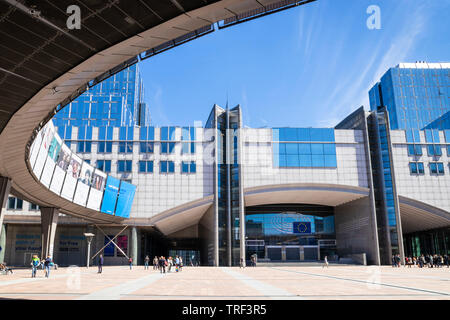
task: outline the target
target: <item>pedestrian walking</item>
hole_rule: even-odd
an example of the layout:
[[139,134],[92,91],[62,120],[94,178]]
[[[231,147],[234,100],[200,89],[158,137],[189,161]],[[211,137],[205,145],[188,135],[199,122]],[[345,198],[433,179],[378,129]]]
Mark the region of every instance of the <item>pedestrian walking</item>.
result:
[[170,273],[173,265],[173,260],[171,256],[170,256],[167,261],[168,263],[168,273]]
[[131,256],[128,261],[129,261],[129,265],[131,271],[132,270],[132,266],[133,260]]
[[245,263],[244,258],[240,258],[240,268],[245,268]]
[[326,265],[327,269],[329,267],[328,262],[327,255],[326,257],[325,255],[324,260],[323,269]]
[[164,257],[162,256],[160,256],[159,261],[159,265],[160,273],[166,273],[166,267],[165,269],[166,264],[166,261]]
[[150,259],[148,255],[147,255],[144,260],[144,269],[147,270],[148,270],[149,266],[149,261]]
[[178,255],[176,255],[175,260],[175,269],[177,273],[179,270],[180,263],[180,259],[179,259]]
[[102,273],[102,268],[104,261],[104,259],[101,253],[98,260],[98,273]]
[[159,269],[159,260],[157,256],[155,256],[153,260],[153,270],[155,270]]
[[41,263],[40,260],[37,255],[34,255],[31,262],[32,270],[32,278],[34,278],[36,277],[37,269]]
[[181,256],[179,258],[179,270],[181,273],[183,266],[183,260]]
[[50,269],[53,264],[52,260],[50,256],[46,256],[48,257],[44,260],[45,272],[45,277],[49,278],[50,273]]

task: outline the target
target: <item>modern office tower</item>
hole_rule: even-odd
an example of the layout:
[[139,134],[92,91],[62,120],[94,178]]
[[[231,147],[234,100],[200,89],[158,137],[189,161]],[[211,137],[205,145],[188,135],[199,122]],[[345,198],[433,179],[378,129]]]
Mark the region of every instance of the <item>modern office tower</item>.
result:
[[389,123],[391,130],[406,130],[413,129],[417,130],[432,129],[437,129],[441,130],[450,129],[450,86],[449,71],[450,65],[447,63],[432,63],[420,62],[418,63],[402,63],[393,68],[391,68],[382,76],[381,81],[374,86],[369,92],[371,111],[376,111],[381,108],[386,107],[389,114]]
[[[379,251],[385,250],[383,262],[387,263],[391,255],[398,254],[403,256],[406,249],[408,255],[430,254],[437,247],[449,247],[448,227],[441,229],[415,232],[414,228],[408,232],[402,231],[402,215],[411,214],[406,210],[402,210],[399,198],[406,196],[422,201],[448,212],[450,203],[450,190],[444,170],[449,170],[450,143],[450,63],[402,63],[386,72],[381,79],[369,92],[371,113],[368,119],[372,147],[377,150],[371,155],[378,176],[374,179],[377,192],[379,239],[386,244]],[[431,177],[425,174],[425,167],[430,169]],[[443,153],[442,149],[446,149],[447,157]]]
[[[256,255],[259,263],[270,262],[319,261],[327,254],[329,261],[337,260],[371,264],[391,264],[391,255],[416,256],[423,254],[450,254],[450,130],[445,125],[448,113],[449,85],[441,85],[442,71],[450,78],[448,65],[440,64],[440,72],[431,79],[440,86],[432,92],[445,92],[447,99],[435,97],[427,100],[427,109],[433,116],[416,126],[421,117],[403,117],[411,108],[399,106],[404,96],[389,94],[399,89],[388,85],[387,76],[371,90],[371,101],[375,101],[369,112],[360,107],[334,128],[243,128],[241,106],[230,109],[214,105],[204,126],[164,127],[140,126],[91,126],[92,130],[76,126],[64,139],[75,153],[109,175],[133,183],[137,188],[129,218],[121,224],[95,225],[83,220],[65,216],[59,218],[54,247],[55,259],[59,265],[86,264],[84,232],[96,233],[90,250],[99,251],[115,234],[117,247],[110,245],[104,249],[105,264],[126,264],[123,253],[132,255],[135,261],[142,263],[145,255],[181,255],[186,263],[220,266],[239,265],[241,258],[249,262],[252,255]],[[19,265],[40,249],[40,228],[37,208],[11,196],[5,214],[6,236],[0,239],[0,246],[5,247],[5,261]],[[416,99],[409,98],[405,100],[417,110]],[[441,112],[434,111],[434,103],[440,102]],[[387,74],[402,70],[401,66],[390,69]],[[396,113],[397,122],[392,121],[392,113]],[[386,101],[397,101],[394,107]]]
[[103,127],[108,126],[112,127],[127,126],[146,126],[150,125],[150,114],[148,106],[144,103],[144,89],[143,82],[137,63],[108,78],[89,89],[76,99],[59,111],[53,119],[54,123],[58,128],[69,127],[84,127],[88,126],[97,127]]

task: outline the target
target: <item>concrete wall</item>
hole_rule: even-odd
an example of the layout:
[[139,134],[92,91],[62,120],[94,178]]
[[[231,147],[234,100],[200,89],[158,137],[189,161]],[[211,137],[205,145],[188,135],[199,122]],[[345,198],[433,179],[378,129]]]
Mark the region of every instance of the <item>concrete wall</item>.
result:
[[370,204],[369,197],[367,197],[335,207],[335,221],[336,239],[338,254],[340,257],[355,254],[366,253],[368,264],[376,264],[375,260],[377,249],[376,236],[373,232],[373,223]]
[[[442,156],[438,157],[433,157],[428,155],[425,145],[425,137],[423,131],[420,131],[420,139],[422,143],[422,156],[408,156],[406,140],[406,135],[404,130],[395,130],[390,132],[393,145],[393,157],[397,190],[398,195],[408,197],[431,205],[450,212],[450,165],[450,154],[448,154],[446,148],[445,137],[443,131],[439,132],[442,151]],[[409,162],[417,162],[424,162],[425,174],[410,174]],[[445,174],[441,175],[431,174],[429,166],[429,162],[443,162]]]

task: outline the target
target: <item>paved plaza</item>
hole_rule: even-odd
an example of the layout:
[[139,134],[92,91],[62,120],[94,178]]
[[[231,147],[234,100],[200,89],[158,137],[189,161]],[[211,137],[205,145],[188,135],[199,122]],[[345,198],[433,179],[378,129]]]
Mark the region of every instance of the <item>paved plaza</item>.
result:
[[215,299],[228,300],[243,299],[268,300],[272,299],[293,300],[349,300],[357,299],[378,300],[411,299],[450,300],[450,268],[407,268],[348,266],[335,265],[328,268],[303,266],[287,266],[244,268],[185,267],[182,272],[162,274],[151,267],[145,271],[143,266],[133,267],[133,271],[126,266],[103,267],[103,274],[97,274],[97,267],[85,268],[61,268],[51,271],[50,279],[44,278],[44,270],[39,270],[36,278],[31,278],[31,269],[18,269],[11,275],[0,275],[0,299],[75,300],[139,300],[143,299],[160,300],[182,299],[187,300],[208,300]]

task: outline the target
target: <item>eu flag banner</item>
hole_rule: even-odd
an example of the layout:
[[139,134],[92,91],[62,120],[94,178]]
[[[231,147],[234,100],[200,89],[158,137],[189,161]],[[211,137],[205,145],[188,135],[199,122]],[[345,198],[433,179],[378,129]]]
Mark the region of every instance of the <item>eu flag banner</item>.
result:
[[293,222],[293,233],[308,234],[312,233],[311,232],[311,222]]

